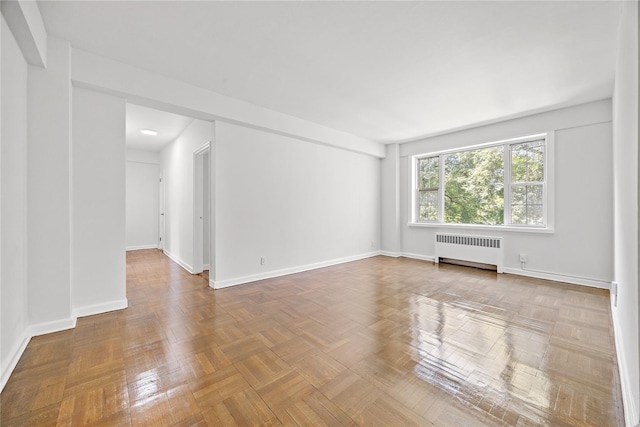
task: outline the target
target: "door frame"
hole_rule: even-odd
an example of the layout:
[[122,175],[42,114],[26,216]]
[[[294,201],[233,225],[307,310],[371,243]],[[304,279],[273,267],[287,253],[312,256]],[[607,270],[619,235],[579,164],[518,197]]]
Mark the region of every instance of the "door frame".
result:
[[211,167],[211,141],[208,142],[193,152],[193,253],[193,257],[192,274],[199,274],[203,272],[204,263],[203,258],[203,244],[204,226],[203,220],[205,208],[210,212],[208,216],[210,233],[209,244],[209,263],[210,272],[213,268],[211,242],[211,227],[212,223],[211,216],[211,185],[209,185],[210,190],[208,206],[204,206],[204,195],[203,191],[204,183],[204,154],[208,153],[210,181],[212,172]]
[[159,191],[158,195],[159,207],[158,230],[158,249],[164,250],[165,238],[165,191],[164,174],[162,169],[159,175]]

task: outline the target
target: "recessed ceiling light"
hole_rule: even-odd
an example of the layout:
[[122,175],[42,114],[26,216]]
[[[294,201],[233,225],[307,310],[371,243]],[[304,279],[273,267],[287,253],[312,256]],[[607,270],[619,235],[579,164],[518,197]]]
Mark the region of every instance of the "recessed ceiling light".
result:
[[158,135],[158,131],[157,131],[150,129],[141,129],[140,131],[142,134],[154,136]]

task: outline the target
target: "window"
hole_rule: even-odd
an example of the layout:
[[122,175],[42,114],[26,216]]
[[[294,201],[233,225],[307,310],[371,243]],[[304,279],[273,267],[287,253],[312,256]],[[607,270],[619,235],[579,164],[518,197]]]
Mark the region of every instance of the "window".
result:
[[546,172],[549,160],[550,135],[546,134],[494,143],[472,148],[422,155],[414,157],[414,195],[412,224],[441,224],[484,226],[544,228],[548,226],[547,191],[548,178]]

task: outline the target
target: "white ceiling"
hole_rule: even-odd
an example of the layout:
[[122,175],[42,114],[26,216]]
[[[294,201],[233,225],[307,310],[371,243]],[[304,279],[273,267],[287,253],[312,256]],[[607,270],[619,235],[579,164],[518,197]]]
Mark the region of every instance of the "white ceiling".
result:
[[[130,149],[135,149],[149,151],[160,151],[169,143],[177,138],[193,119],[178,115],[132,104],[127,104],[126,113],[126,147]],[[158,131],[158,135],[154,136],[147,135],[140,133],[140,129],[149,129]]]
[[39,5],[48,33],[71,41],[73,46],[159,74],[333,128],[381,142],[403,141],[489,121],[611,97],[613,87],[617,31],[620,1],[555,2],[496,1],[400,2],[243,2],[95,1],[83,2],[41,1]]

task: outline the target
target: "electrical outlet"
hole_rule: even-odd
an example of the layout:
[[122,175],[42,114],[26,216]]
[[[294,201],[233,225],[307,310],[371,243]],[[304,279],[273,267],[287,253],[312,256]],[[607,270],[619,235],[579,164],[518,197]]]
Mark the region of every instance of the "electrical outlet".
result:
[[260,265],[266,265],[267,263],[267,258],[265,257],[261,257],[260,260]]
[[527,262],[527,254],[525,253],[521,253],[520,252],[519,257],[520,262]]

